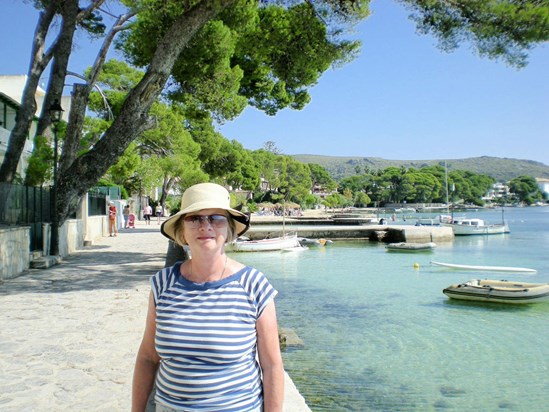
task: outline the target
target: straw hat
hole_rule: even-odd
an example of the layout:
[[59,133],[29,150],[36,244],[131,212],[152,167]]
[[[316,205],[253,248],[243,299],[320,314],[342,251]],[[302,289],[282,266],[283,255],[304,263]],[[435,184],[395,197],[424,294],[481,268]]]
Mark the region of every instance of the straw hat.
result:
[[230,207],[230,196],[228,191],[223,187],[217,184],[211,183],[202,183],[191,186],[187,189],[182,196],[181,209],[178,213],[163,222],[161,226],[161,233],[170,239],[175,241],[175,225],[179,218],[184,215],[206,209],[221,209],[226,210],[233,219],[235,224],[235,233],[239,236],[248,230],[250,224],[249,217],[243,213]]

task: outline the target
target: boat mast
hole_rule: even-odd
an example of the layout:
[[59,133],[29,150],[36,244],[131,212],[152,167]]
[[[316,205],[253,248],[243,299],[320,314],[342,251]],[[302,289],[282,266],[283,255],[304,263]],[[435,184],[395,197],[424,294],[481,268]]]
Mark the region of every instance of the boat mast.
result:
[[446,198],[446,204],[448,213],[450,212],[449,207],[449,194],[448,181],[447,164],[445,159],[444,163],[445,173],[445,180]]
[[285,204],[285,197],[283,200],[283,213],[282,217],[283,231],[283,236],[284,236],[286,232],[285,229],[285,209],[286,211]]

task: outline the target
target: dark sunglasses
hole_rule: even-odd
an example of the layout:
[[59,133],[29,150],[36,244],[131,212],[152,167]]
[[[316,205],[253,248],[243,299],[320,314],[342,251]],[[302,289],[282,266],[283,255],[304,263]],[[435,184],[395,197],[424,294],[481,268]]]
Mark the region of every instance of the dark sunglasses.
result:
[[212,227],[217,228],[222,228],[226,226],[228,222],[228,220],[226,216],[218,214],[211,215],[193,215],[184,217],[184,222],[186,222],[189,227],[195,229],[200,227],[204,223],[208,222]]

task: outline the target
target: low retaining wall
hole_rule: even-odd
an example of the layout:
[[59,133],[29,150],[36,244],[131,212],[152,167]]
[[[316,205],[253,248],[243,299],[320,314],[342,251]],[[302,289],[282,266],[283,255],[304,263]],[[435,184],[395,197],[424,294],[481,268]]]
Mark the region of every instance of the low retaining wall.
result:
[[0,228],[0,280],[8,279],[16,276],[20,273],[28,269],[30,265],[30,226],[16,226],[12,227],[4,226]]
[[[30,243],[30,226],[0,226],[0,280],[12,278],[29,269],[31,260]],[[87,223],[80,219],[69,219],[60,227],[59,234],[59,256],[65,257],[84,247],[84,241],[91,243],[107,234],[107,220],[106,216],[96,216],[88,218]],[[41,251],[43,256],[49,255],[50,247],[51,225],[46,223],[42,225],[43,235],[43,250]]]

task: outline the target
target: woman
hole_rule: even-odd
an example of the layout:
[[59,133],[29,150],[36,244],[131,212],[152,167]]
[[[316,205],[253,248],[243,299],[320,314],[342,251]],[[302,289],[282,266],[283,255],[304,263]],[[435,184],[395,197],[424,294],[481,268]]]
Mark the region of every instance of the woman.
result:
[[249,217],[230,207],[229,193],[221,186],[209,182],[190,187],[183,195],[181,211],[164,222],[160,230],[165,236],[182,245],[187,244],[193,258],[164,269],[151,278],[152,287],[144,336],[137,356],[133,382],[132,411],[144,411],[151,388],[156,382],[156,411],[282,411],[284,376],[279,344],[274,298],[277,292],[261,272],[229,258],[224,251],[224,245],[243,233],[249,228]]
[[109,220],[109,237],[117,236],[117,224],[116,220],[117,214],[117,209],[113,201],[110,201],[109,204],[108,216]]
[[143,214],[144,219],[147,225],[150,225],[150,220],[152,213],[152,207],[148,204],[147,204],[144,209]]
[[128,224],[130,212],[130,207],[129,205],[125,205],[123,209],[124,227],[124,228],[128,228],[129,226]]

